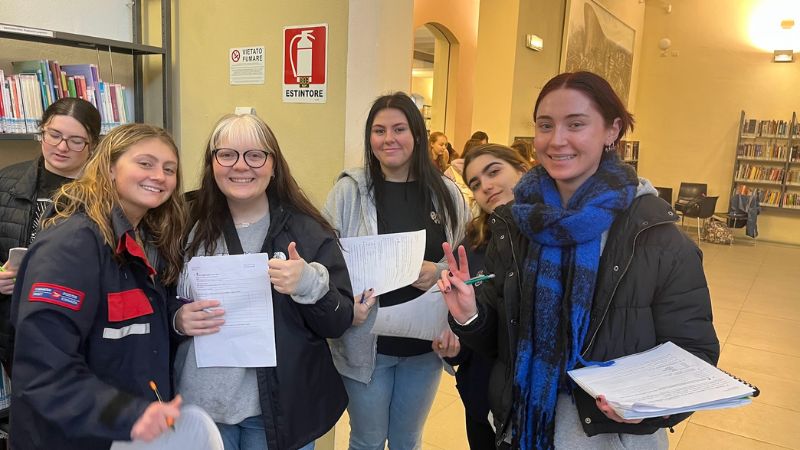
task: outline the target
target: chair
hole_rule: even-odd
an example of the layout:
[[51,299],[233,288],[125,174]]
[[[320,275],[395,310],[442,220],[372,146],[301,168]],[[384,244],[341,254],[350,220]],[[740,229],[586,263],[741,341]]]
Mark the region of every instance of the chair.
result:
[[669,204],[672,204],[672,188],[664,187],[655,187],[658,192],[658,196]]
[[[685,207],[690,201],[707,194],[707,185],[704,183],[691,183],[681,182],[677,199],[674,205],[675,212],[683,213]],[[681,224],[683,225],[684,218],[682,215]]]
[[677,199],[674,206],[676,211],[683,212],[683,207],[691,200],[707,194],[707,184],[703,183],[689,183],[681,182]]
[[718,198],[717,196],[710,197],[706,196],[700,198],[698,202],[699,204],[699,208],[688,208],[683,212],[683,216],[697,219],[697,228],[698,244],[700,243],[701,237],[700,238],[701,220],[704,224],[706,219],[708,219],[714,215],[716,205]]

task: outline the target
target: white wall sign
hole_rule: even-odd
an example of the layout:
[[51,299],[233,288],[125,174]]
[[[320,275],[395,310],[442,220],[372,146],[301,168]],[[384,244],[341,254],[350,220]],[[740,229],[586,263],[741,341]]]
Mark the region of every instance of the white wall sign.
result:
[[284,102],[291,103],[325,103],[327,98],[327,24],[285,27],[283,37],[283,82],[282,97]]
[[241,85],[264,84],[265,76],[265,46],[255,46],[253,47],[246,47],[230,48],[228,55],[230,70],[230,85]]

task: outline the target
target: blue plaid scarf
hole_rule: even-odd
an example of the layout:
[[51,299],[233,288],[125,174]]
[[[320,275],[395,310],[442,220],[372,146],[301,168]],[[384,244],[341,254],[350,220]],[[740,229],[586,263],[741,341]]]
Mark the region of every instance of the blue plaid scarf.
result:
[[532,298],[522,298],[520,306],[520,330],[517,350],[515,380],[514,442],[521,449],[549,449],[554,447],[555,413],[558,391],[569,392],[566,371],[575,368],[578,363],[587,364],[579,354],[588,329],[590,313],[601,253],[601,236],[610,227],[618,214],[628,208],[635,196],[638,179],[633,169],[612,155],[605,155],[597,172],[579,187],[564,209],[554,181],[540,165],[525,175],[515,188],[515,205],[511,208],[515,222],[530,242],[530,249],[524,265],[523,292],[534,294]]

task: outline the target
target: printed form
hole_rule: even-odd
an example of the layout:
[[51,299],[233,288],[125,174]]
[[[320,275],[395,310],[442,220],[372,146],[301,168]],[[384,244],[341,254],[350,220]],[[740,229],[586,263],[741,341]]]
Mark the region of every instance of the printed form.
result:
[[432,292],[436,288],[435,284],[431,289],[420,296],[407,302],[392,306],[379,308],[371,333],[378,335],[414,338],[431,341],[438,337],[449,325],[447,321],[448,309],[440,291]]
[[199,367],[272,367],[277,366],[275,344],[274,321],[271,288],[267,273],[269,255],[262,253],[257,254],[229,255],[194,257],[188,263],[189,279],[193,298],[203,300],[219,300],[224,311],[225,322],[218,333],[194,337],[195,356]]
[[349,273],[354,295],[359,295],[365,290],[371,288],[375,289],[374,295],[380,295],[411,284],[418,279],[424,256],[426,240],[425,230],[418,231],[347,238],[340,239],[343,254]]

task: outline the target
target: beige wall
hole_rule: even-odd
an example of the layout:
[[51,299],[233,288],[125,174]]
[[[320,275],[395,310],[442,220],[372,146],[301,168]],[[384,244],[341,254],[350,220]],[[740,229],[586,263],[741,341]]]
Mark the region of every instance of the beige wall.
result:
[[[323,202],[337,174],[343,166],[343,151],[345,120],[345,81],[348,29],[348,1],[342,0],[321,2],[309,1],[294,1],[291,8],[281,1],[208,0],[200,2],[180,2],[175,32],[176,65],[181,69],[176,78],[180,127],[175,130],[181,145],[183,168],[187,189],[196,187],[204,148],[213,124],[222,114],[233,112],[235,106],[252,106],[273,130],[298,182],[318,206]],[[282,53],[282,30],[283,26],[328,23],[328,98],[326,104],[288,104],[281,101]],[[229,81],[228,51],[231,47],[264,45],[266,54],[266,72],[264,85],[230,86]]]
[[520,0],[494,0],[481,2],[480,8],[477,59],[475,73],[476,84],[473,109],[473,128],[485,131],[492,142],[507,143],[509,131],[510,112],[512,107],[518,33],[517,29],[520,6]]
[[413,25],[414,29],[427,23],[432,23],[449,31],[458,41],[451,57],[455,67],[454,86],[448,97],[448,123],[446,129],[448,137],[459,152],[472,132],[473,102],[476,81],[475,72],[478,32],[478,9],[480,0],[414,0]]
[[[346,58],[346,109],[344,153],[344,167],[363,165],[365,122],[370,108],[376,97],[396,91],[409,92],[411,83],[411,72],[413,52],[413,27],[412,22],[413,0],[349,0],[348,34]],[[341,147],[333,147],[331,151],[342,152]],[[335,179],[328,179],[330,187]],[[342,166],[338,165],[337,173]]]
[[[672,187],[676,196],[680,181],[708,183],[709,195],[719,196],[717,211],[726,212],[730,193],[740,111],[745,110],[749,117],[790,120],[792,112],[800,110],[800,92],[797,88],[800,77],[797,64],[777,64],[771,62],[771,54],[757,48],[750,42],[748,30],[753,8],[762,2],[755,0],[732,2],[724,0],[674,0],[671,15],[657,4],[647,6],[637,109],[637,136],[642,142],[640,149],[640,173],[658,185]],[[796,232],[800,214],[766,210],[759,217],[760,239],[800,243],[800,233]],[[676,56],[662,56],[657,44],[662,37],[669,37],[673,41],[669,55],[676,51]]]

